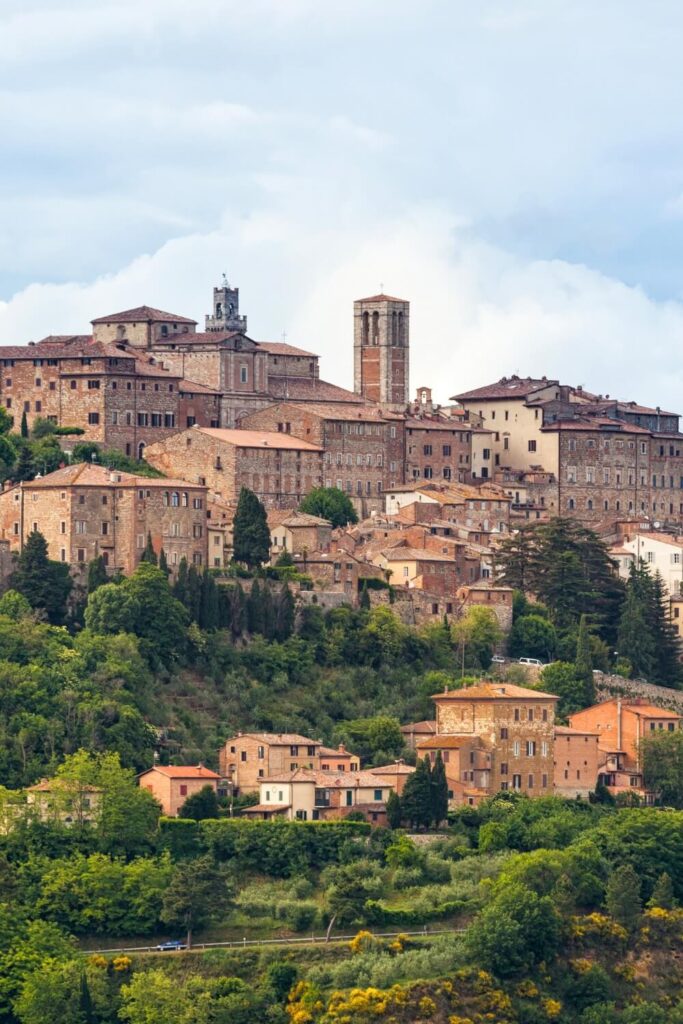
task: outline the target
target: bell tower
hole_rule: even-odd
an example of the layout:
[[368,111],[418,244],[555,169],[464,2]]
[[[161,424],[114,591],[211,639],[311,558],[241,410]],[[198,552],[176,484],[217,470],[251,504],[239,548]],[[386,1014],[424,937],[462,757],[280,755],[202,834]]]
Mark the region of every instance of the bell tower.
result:
[[376,402],[396,411],[403,411],[409,402],[409,302],[383,293],[354,301],[354,391],[370,401]]
[[239,315],[239,289],[230,286],[225,274],[223,274],[221,286],[213,288],[213,312],[205,316],[205,331],[211,333],[226,332],[235,332],[246,333],[247,327],[247,317]]

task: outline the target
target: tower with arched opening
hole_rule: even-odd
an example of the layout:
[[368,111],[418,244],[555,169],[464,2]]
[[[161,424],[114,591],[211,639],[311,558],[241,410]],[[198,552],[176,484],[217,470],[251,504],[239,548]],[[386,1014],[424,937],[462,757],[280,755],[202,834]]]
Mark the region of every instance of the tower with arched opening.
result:
[[354,391],[367,399],[397,410],[402,410],[409,404],[409,302],[383,294],[354,301]]

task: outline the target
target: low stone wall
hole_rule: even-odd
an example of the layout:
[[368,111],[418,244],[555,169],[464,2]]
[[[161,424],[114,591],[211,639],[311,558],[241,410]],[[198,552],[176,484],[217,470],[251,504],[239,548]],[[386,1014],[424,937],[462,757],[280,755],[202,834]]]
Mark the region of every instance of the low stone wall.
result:
[[601,674],[595,676],[595,680],[598,702],[608,700],[616,696],[647,698],[655,706],[683,712],[683,691],[656,685],[642,680],[630,679],[616,675]]

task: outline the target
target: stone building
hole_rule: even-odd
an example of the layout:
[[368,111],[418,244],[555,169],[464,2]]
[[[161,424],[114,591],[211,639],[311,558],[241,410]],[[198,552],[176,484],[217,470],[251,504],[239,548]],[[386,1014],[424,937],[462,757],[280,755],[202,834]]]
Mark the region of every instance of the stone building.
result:
[[309,552],[323,552],[329,550],[332,536],[332,522],[320,517],[296,511],[292,512],[279,511],[269,513],[268,520],[271,533],[272,554],[275,559],[285,552],[295,556],[300,556]]
[[242,486],[252,490],[267,507],[296,508],[306,494],[322,483],[322,451],[319,446],[294,435],[263,430],[235,430],[206,428],[195,426],[148,447],[145,453],[147,461],[162,472],[208,486],[209,490],[230,504],[236,504]]
[[470,477],[471,468],[470,464],[472,431],[467,426],[452,419],[440,419],[408,417],[405,421],[405,478],[406,482],[415,481],[466,482]]
[[396,411],[404,412],[409,402],[409,302],[383,294],[354,301],[354,391],[365,399]]
[[195,766],[156,765],[152,768],[140,774],[138,778],[140,787],[149,790],[160,804],[164,815],[170,817],[178,816],[186,800],[208,786],[216,793],[220,775],[201,765]]
[[[404,781],[404,775],[393,770],[393,766],[388,766],[384,775],[381,768],[371,771],[335,772],[304,768],[272,775],[262,780],[259,786],[259,803],[243,810],[248,816],[266,820],[281,817],[288,820],[313,821],[341,819],[353,812],[359,812],[374,825],[386,825],[386,803],[391,792]],[[403,766],[409,773],[415,770]]]
[[555,726],[554,790],[556,795],[571,799],[578,797],[587,799],[594,790],[597,783],[600,761],[598,743],[598,733],[562,726]]
[[436,732],[434,736],[417,741],[417,750],[434,758],[437,750],[441,750],[449,786],[449,798],[455,803],[475,804],[499,791],[515,790],[533,797],[552,794],[554,775],[554,721],[557,696],[505,683],[480,682],[469,687],[434,695],[436,710]]
[[110,571],[132,572],[139,562],[149,535],[157,552],[164,550],[171,570],[175,570],[184,556],[189,564],[207,565],[206,487],[172,479],[153,479],[85,463],[77,463],[57,470],[43,477],[6,488],[0,495],[0,535],[18,553],[32,530],[39,530],[47,541],[49,558],[75,565],[83,565],[101,555]]
[[282,733],[239,733],[225,741],[219,751],[219,768],[222,777],[232,785],[234,792],[245,793],[257,792],[261,781],[276,774],[296,772],[301,769],[346,772],[358,771],[360,764],[359,758],[341,746],[335,750],[322,745],[320,741],[296,734]]
[[348,494],[362,518],[384,507],[384,493],[391,484],[402,480],[403,442],[403,421],[372,406],[355,407],[317,403],[301,404],[279,403],[243,418],[243,427],[252,430],[269,430],[285,436],[290,434],[302,438],[323,449],[323,481],[325,487],[337,487]]

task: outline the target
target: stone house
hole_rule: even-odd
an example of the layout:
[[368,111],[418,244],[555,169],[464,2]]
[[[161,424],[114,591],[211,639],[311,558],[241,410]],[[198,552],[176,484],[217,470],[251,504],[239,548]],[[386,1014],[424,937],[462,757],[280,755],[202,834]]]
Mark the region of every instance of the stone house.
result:
[[6,488],[0,495],[0,536],[9,543],[12,551],[20,552],[31,531],[39,530],[47,540],[49,558],[81,566],[101,555],[110,570],[130,574],[138,564],[149,534],[157,553],[163,549],[173,572],[184,556],[190,565],[207,565],[206,487],[180,480],[143,477],[87,463],[76,463],[30,481]]
[[471,469],[471,429],[467,423],[458,422],[450,417],[418,418],[409,416],[405,421],[405,477],[406,481],[417,480],[436,480],[444,482],[456,481],[463,482],[469,480]]
[[242,486],[252,490],[267,507],[296,507],[310,490],[320,485],[322,477],[322,452],[320,447],[296,436],[263,430],[234,430],[207,428],[195,426],[148,448],[145,453],[147,461],[162,472],[204,485],[226,502],[236,504]]
[[268,519],[271,535],[272,555],[274,560],[284,552],[297,556],[310,552],[323,552],[330,549],[332,534],[332,524],[327,520],[317,516],[299,512],[285,512],[279,510],[270,512]]
[[225,741],[219,751],[219,769],[222,777],[230,782],[235,792],[244,793],[258,792],[261,779],[286,772],[295,772],[298,768],[318,769],[320,760],[319,752],[322,745],[320,741],[292,733],[239,733]]
[[422,589],[439,596],[455,595],[456,590],[462,581],[460,575],[461,570],[452,553],[446,555],[424,548],[416,549],[405,546],[396,546],[379,553],[373,561],[387,574],[393,586]]
[[26,807],[29,814],[35,815],[41,821],[58,821],[68,826],[91,824],[97,820],[101,808],[103,792],[101,788],[70,779],[56,778],[43,780],[26,789]]
[[176,817],[187,799],[208,786],[216,793],[220,775],[201,765],[195,766],[156,765],[138,776],[139,786],[149,790],[161,805],[163,814],[168,817]]
[[556,795],[571,799],[578,797],[587,799],[590,793],[594,791],[598,780],[600,758],[598,745],[599,733],[555,725],[555,736],[554,789]]

